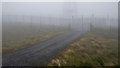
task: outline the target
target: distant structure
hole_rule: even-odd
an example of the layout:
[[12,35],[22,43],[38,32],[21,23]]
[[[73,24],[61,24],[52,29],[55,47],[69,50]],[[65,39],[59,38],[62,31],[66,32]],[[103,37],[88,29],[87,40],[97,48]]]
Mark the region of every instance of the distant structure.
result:
[[72,15],[73,17],[77,15],[77,3],[75,2],[65,2],[63,5],[63,16],[66,18],[72,18]]
[[[67,22],[66,21],[66,26],[67,24],[70,29],[73,28],[74,24],[75,24],[74,19],[77,15],[77,3],[75,2],[65,2],[63,5],[63,18],[67,19],[71,19]],[[70,26],[71,26],[71,27],[70,28]]]
[[111,24],[110,19],[108,14],[107,16],[107,21],[109,28],[110,33],[111,31]]
[[91,17],[90,27],[90,31],[93,31],[95,22],[94,23],[95,19],[94,14],[92,14]]

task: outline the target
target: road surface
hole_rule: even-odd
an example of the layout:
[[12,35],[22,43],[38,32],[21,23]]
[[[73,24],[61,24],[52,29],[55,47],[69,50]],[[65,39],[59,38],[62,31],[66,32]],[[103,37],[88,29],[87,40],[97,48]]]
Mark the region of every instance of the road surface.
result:
[[81,32],[77,31],[71,31],[73,32],[69,32],[58,36],[46,41],[36,45],[32,46],[28,48],[25,48],[15,52],[7,54],[2,56],[2,62],[3,66],[35,66],[39,63],[44,64],[50,61],[50,58],[52,58],[56,56],[57,55],[62,51],[70,44],[75,41],[79,39],[82,34]]

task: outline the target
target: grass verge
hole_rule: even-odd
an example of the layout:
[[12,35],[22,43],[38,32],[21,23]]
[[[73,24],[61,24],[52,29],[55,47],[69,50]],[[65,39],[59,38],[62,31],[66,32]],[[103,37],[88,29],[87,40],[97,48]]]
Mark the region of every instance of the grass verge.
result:
[[118,44],[117,33],[111,32],[107,32],[101,29],[99,30],[97,30],[93,32],[90,32],[86,34],[79,40],[70,45],[67,49],[60,54],[54,59],[52,59],[50,63],[49,62],[48,66],[117,66],[118,64]]

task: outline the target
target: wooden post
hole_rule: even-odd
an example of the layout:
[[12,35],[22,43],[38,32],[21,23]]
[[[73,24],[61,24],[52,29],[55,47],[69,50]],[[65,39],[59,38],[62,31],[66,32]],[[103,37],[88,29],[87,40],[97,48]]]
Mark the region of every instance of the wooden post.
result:
[[82,17],[82,33],[84,31],[84,27],[83,20],[83,15]]

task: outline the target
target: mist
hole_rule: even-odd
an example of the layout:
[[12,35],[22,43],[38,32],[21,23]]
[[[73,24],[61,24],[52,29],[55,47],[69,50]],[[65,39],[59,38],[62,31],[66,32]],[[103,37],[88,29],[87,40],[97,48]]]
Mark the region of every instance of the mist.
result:
[[[108,57],[110,60],[114,58],[116,60],[110,61],[110,64],[116,65],[117,64],[116,59],[117,61],[117,43],[118,37],[117,39],[118,33],[118,3],[116,2],[3,2],[2,5],[2,45],[3,61],[2,59],[3,66],[26,66],[24,65],[34,66],[38,64],[38,61],[36,64],[36,61],[40,60],[40,65],[48,63],[51,60],[48,58],[52,58],[56,56],[70,45],[75,46],[72,48],[79,48],[74,50],[77,52],[73,52],[76,54],[73,54],[72,50],[68,49],[70,50],[67,52],[72,52],[72,54],[69,54],[75,57],[67,58],[67,61],[72,59],[77,60],[75,59],[80,59],[80,61],[79,62],[75,62],[76,64],[73,61],[73,66],[77,64],[79,63],[82,64],[81,60],[83,56],[86,61],[86,63],[82,65],[84,65],[94,63],[94,61],[96,61],[95,63],[101,65],[103,65],[104,61],[102,61],[104,57],[103,55],[106,55],[105,60],[107,65],[106,57],[108,61]],[[89,57],[91,59],[89,63],[89,61],[85,59],[84,55],[85,56]],[[91,54],[97,55],[97,57],[96,56],[92,58]],[[107,48],[110,51],[106,52]],[[80,56],[81,58],[77,57],[76,55]],[[78,40],[82,38],[82,41]],[[112,56],[113,57],[109,57],[108,55]],[[88,53],[87,51],[88,48]],[[75,50],[80,50],[78,51]],[[81,55],[78,54],[80,53]],[[94,60],[92,59],[95,58]],[[70,63],[71,65],[71,60]]]
[[98,17],[105,17],[105,19],[108,14],[110,17],[111,18],[117,18],[118,6],[117,2],[100,2],[102,3],[96,2],[82,2],[84,3],[80,2],[71,2],[73,3],[67,2],[64,3],[60,2],[56,2],[48,3],[50,2],[36,3],[29,3],[31,2],[25,3],[16,3],[12,2],[14,3],[3,3],[3,16],[4,14],[15,15],[27,15],[42,16],[52,16],[52,17],[56,16],[54,17],[59,16],[63,16],[62,14],[68,15],[64,13],[71,13],[76,15],[77,16],[81,17],[81,15],[83,15],[87,17],[91,16],[91,14],[93,14]]
[[[110,20],[115,21],[117,21],[118,13],[118,8],[117,10],[118,5],[117,2],[99,2],[101,3],[95,2],[87,2],[89,3],[83,2],[71,2],[73,3],[67,2],[54,2],[50,3],[48,2],[34,3],[36,2],[32,3],[28,2],[29,3],[18,3],[12,2],[14,3],[3,3],[3,21],[17,21],[22,22],[24,20],[25,24],[26,23],[31,21],[31,16],[32,18],[33,24],[41,22],[39,21],[45,21],[40,23],[45,23],[49,24],[50,21],[48,20],[55,21],[51,23],[53,24],[62,25],[69,25],[70,23],[76,26],[79,25],[76,23],[82,23],[79,21],[83,21],[81,20],[83,17],[84,22],[88,23],[92,20],[91,18],[93,15],[96,21],[100,20],[99,23],[101,19],[105,19],[101,21],[103,22],[104,20],[104,22],[109,21],[106,19],[110,18]],[[75,22],[72,22],[72,20],[75,20]],[[108,25],[107,23],[106,25]],[[75,25],[76,24],[78,25]]]

